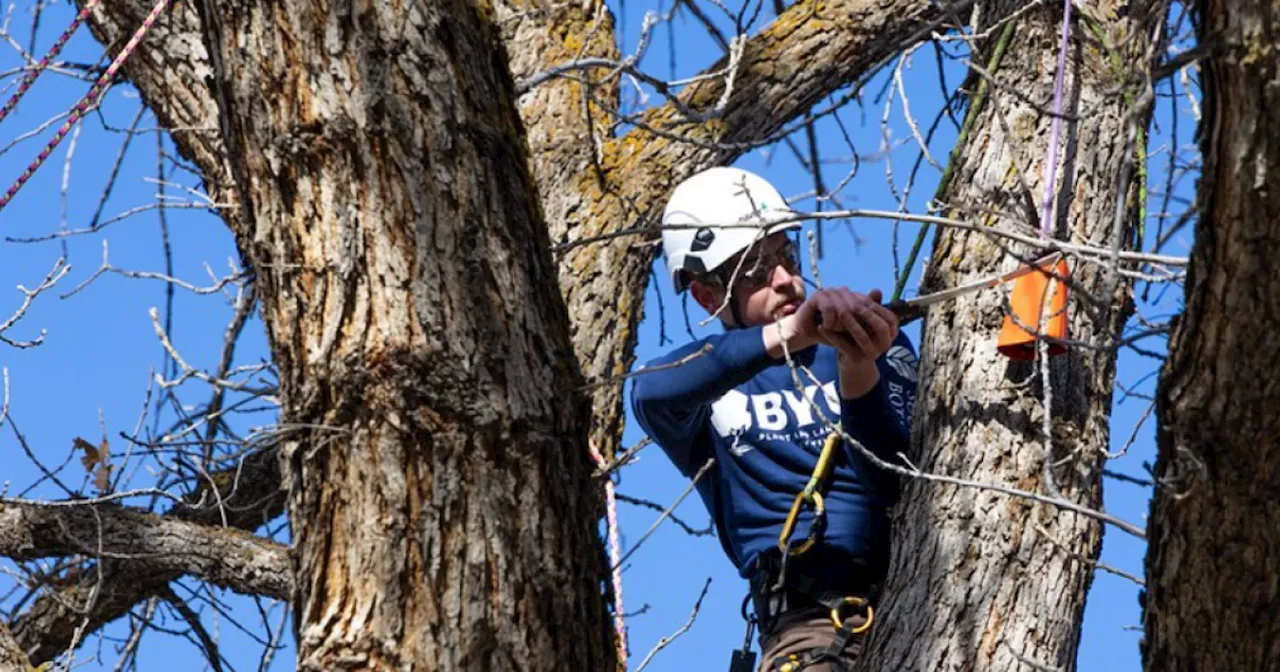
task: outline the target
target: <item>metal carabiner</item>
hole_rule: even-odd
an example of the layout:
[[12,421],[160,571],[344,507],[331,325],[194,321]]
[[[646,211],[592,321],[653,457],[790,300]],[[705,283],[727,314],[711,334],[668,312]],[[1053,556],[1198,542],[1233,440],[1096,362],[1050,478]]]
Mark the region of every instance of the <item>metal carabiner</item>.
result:
[[[853,597],[845,596],[839,605],[831,609],[831,619],[835,628],[838,629],[842,628],[846,619],[841,617],[841,613],[844,608],[850,606],[856,610],[865,607],[866,617],[866,622],[851,630],[851,634],[859,634],[865,632],[870,629],[874,619],[874,609],[866,599],[859,597]],[[849,614],[850,617],[858,612],[854,611]]]
[[832,432],[827,438],[811,476],[804,488],[796,495],[779,535],[778,548],[785,555],[799,555],[810,549],[818,540],[813,527],[808,538],[796,547],[789,547],[789,543],[797,523],[800,511],[805,504],[811,504],[814,509],[815,521],[825,515],[825,502],[820,491],[831,468],[833,454],[840,440],[840,433]]

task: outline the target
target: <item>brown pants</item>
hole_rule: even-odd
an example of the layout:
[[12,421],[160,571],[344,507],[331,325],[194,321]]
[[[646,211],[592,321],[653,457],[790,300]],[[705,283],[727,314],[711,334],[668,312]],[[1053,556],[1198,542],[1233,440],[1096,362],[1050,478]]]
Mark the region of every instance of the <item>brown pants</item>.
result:
[[[772,633],[762,639],[761,648],[763,652],[760,663],[759,672],[770,672],[775,669],[774,664],[775,659],[793,654],[805,660],[808,653],[815,649],[829,647],[837,633],[828,610],[816,607],[791,610],[780,615]],[[849,666],[860,655],[865,645],[869,632],[855,635],[841,654],[841,660]],[[802,668],[804,672],[833,672],[830,663],[820,663]],[[857,627],[865,623],[865,616],[853,616],[853,626]]]

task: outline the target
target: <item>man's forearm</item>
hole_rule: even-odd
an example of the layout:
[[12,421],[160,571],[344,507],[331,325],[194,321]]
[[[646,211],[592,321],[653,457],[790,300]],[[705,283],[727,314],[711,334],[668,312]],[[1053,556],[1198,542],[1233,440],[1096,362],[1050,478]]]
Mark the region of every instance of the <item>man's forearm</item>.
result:
[[874,361],[866,361],[856,364],[848,363],[843,355],[839,355],[840,395],[842,399],[851,400],[863,397],[877,386],[880,380],[879,369]]
[[796,315],[793,314],[763,328],[762,338],[767,352],[771,357],[778,359],[784,356],[784,342],[786,346],[785,350],[793,352],[809,347],[817,343],[817,339],[810,336],[803,336],[797,333]]

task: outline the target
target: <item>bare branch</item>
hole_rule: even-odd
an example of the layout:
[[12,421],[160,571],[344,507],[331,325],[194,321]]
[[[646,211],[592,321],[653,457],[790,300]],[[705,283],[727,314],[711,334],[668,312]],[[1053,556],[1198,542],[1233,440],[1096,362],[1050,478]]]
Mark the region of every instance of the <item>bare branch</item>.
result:
[[690,629],[699,612],[701,605],[707,593],[712,579],[708,577],[698,598],[693,607],[689,617],[683,626],[669,636],[663,637],[647,655],[636,669],[636,672],[640,672],[646,667],[656,654],[672,642]]
[[[86,617],[92,617],[87,631],[93,631],[126,614],[138,603],[154,596],[170,582],[182,576],[177,571],[155,575],[137,575],[117,570],[108,560],[101,579],[95,574],[87,575],[67,587],[42,595],[28,610],[12,622],[13,634],[37,664],[51,659],[64,651]],[[244,530],[256,529],[283,512],[284,500],[276,449],[257,450],[240,460],[235,468],[213,474],[211,481],[218,489],[216,496],[209,492],[210,485],[202,484],[187,499],[191,502],[221,501],[222,509],[206,506],[177,507],[168,514],[174,518],[208,525],[217,524],[225,514],[229,524]]]
[[615,569],[623,565],[628,558],[650,537],[657,528],[683,501],[694,489],[703,476],[715,463],[714,457],[707,460],[690,481],[686,488],[671,506],[659,516],[636,542],[615,564],[611,569]]
[[28,289],[20,284],[17,288],[25,295],[22,303],[8,319],[0,323],[0,342],[19,348],[25,348],[37,346],[43,342],[45,333],[42,329],[40,336],[33,340],[27,341],[11,340],[3,334],[24,317],[34,301],[39,295],[55,286],[70,270],[70,265],[65,263],[65,259],[60,257],[41,283],[34,289]]
[[[691,526],[673,514],[669,515],[669,517],[673,523],[679,526],[688,534],[695,537],[711,535],[714,531],[714,525],[709,521],[707,526],[702,529],[695,529]],[[651,501],[645,499],[629,496],[620,493],[616,495],[617,500],[623,502],[662,512],[666,510],[663,506]]]
[[246,594],[261,594],[284,599],[289,594],[291,577],[286,549],[283,545],[233,528],[218,528],[118,507],[90,506],[46,506],[0,502],[0,554],[15,560],[30,560],[53,556],[86,555],[106,559],[130,561],[131,573],[142,575],[179,572]]

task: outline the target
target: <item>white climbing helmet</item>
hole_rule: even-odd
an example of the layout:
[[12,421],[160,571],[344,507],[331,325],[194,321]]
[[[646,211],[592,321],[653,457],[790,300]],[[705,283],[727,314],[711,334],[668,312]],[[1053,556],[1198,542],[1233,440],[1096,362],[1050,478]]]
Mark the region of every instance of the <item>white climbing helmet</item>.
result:
[[794,218],[795,214],[775,187],[758,175],[737,168],[714,167],[691,176],[675,188],[665,209],[663,220],[662,243],[664,256],[676,293],[685,292],[691,281],[690,274],[704,274],[715,270],[739,252],[777,232],[799,229],[800,221],[777,223],[781,219]]

